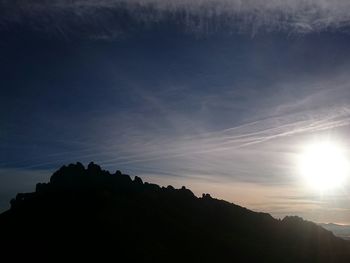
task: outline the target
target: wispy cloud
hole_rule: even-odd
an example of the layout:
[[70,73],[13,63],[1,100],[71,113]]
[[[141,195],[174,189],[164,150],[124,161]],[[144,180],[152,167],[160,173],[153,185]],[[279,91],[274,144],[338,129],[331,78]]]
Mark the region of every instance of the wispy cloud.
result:
[[309,134],[350,125],[350,109],[334,107],[330,109],[325,109],[321,112],[298,113],[264,119],[218,131],[188,136],[173,136],[165,135],[154,138],[153,134],[148,134],[146,130],[141,134],[131,134],[121,140],[118,136],[108,145],[96,145],[95,147],[47,156],[45,161],[40,158],[36,161],[31,160],[31,164],[24,167],[33,169],[78,160],[86,161],[93,160],[108,168],[117,168],[124,167],[139,174],[139,171],[157,174],[183,176],[189,178],[199,178],[211,180],[220,180],[230,178],[236,181],[254,182],[262,184],[288,184],[292,181],[286,177],[291,167],[285,167],[286,163],[281,162],[282,157],[289,154],[295,154],[298,149],[291,147],[286,149],[275,140],[280,139],[286,141],[295,136]]
[[[58,142],[64,151],[53,151],[48,154],[31,158],[26,162],[8,163],[4,165],[31,168],[54,167],[77,160],[87,162],[93,160],[109,169],[124,169],[136,174],[141,173],[183,176],[187,178],[201,178],[205,180],[221,180],[229,178],[235,181],[254,182],[261,184],[288,184],[294,180],[291,176],[294,167],[290,157],[298,152],[298,142],[302,143],[304,137],[342,128],[350,125],[350,111],[348,97],[349,91],[347,83],[342,75],[332,79],[326,75],[327,82],[322,79],[297,83],[303,85],[299,90],[304,92],[299,100],[293,97],[284,98],[283,94],[275,92],[274,98],[268,96],[271,101],[266,106],[261,105],[259,92],[248,92],[255,100],[247,104],[250,119],[246,120],[240,117],[237,124],[220,129],[210,124],[205,111],[203,116],[206,127],[195,117],[199,115],[182,114],[177,110],[172,109],[170,103],[145,90],[135,90],[132,94],[139,95],[144,106],[139,112],[117,113],[113,111],[96,117],[96,133],[90,138]],[[218,105],[228,98],[224,96],[207,98]],[[235,109],[226,104],[220,112],[235,114]],[[190,97],[185,103],[192,104],[200,103],[202,99]],[[144,111],[153,107],[158,115],[148,116]],[[233,104],[237,101],[236,97],[227,99]],[[224,122],[235,123],[225,116]],[[277,91],[278,82],[273,90]]]
[[230,31],[246,31],[253,33],[260,31],[276,31],[286,30],[290,32],[303,33],[327,30],[346,30],[350,23],[350,3],[346,0],[278,0],[270,1],[248,0],[150,0],[72,0],[53,0],[49,1],[41,0],[2,0],[0,4],[1,10],[1,23],[4,27],[7,23],[24,23],[42,30],[55,30],[63,35],[87,31],[93,33],[92,37],[105,38],[119,36],[124,33],[127,28],[137,25],[137,27],[169,22],[184,26],[188,31],[205,32],[210,32],[224,29]]

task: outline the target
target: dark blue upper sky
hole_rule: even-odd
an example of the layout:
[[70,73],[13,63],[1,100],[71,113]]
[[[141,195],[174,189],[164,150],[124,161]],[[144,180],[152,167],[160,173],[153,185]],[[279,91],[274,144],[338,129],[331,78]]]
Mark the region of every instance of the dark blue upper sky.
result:
[[[295,17],[288,12],[288,6],[272,6],[258,14],[252,8],[254,0],[247,7],[247,13],[237,13],[233,3],[229,12],[208,18],[208,9],[201,15],[196,4],[187,10],[180,5],[173,8],[156,6],[152,9],[114,5],[115,1],[105,1],[111,5],[86,7],[81,1],[79,6],[57,6],[44,2],[40,4],[2,1],[3,17],[0,23],[0,61],[1,83],[0,110],[0,195],[2,208],[15,193],[26,189],[64,163],[80,161],[84,162],[95,161],[107,169],[119,169],[160,183],[187,184],[196,189],[215,193],[219,196],[279,215],[290,213],[301,214],[314,220],[350,222],[350,209],[343,205],[347,192],[337,195],[338,207],[347,211],[342,214],[330,211],[327,216],[306,213],[311,206],[316,212],[330,208],[330,202],[320,203],[299,189],[293,159],[302,143],[319,136],[333,137],[344,144],[348,145],[348,135],[350,90],[348,73],[350,60],[350,36],[347,32],[346,15],[340,7],[348,7],[344,1],[336,1],[337,8],[315,6],[313,17],[306,17],[308,5],[295,6]],[[230,193],[243,185],[253,197]],[[271,18],[263,20],[263,13],[270,14]],[[304,202],[295,204],[295,195]],[[282,12],[282,17],[273,13]]]

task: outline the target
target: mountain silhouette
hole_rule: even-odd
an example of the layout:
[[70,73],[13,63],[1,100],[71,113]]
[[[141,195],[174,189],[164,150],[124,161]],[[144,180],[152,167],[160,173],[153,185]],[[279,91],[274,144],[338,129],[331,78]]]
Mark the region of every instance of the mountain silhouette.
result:
[[319,225],[328,230],[332,232],[337,236],[350,241],[350,225],[342,225],[331,223],[320,223]]
[[350,246],[348,242],[336,237],[330,232],[315,224],[293,216],[278,220],[266,213],[258,213],[228,202],[213,198],[208,194],[198,197],[184,187],[177,189],[171,186],[163,187],[142,181],[137,175],[133,180],[130,176],[117,171],[112,174],[91,162],[86,169],[80,162],[62,167],[52,175],[48,183],[38,183],[34,193],[19,193],[11,202],[11,208],[0,215],[0,234],[1,250],[13,258],[50,262],[57,259],[66,260],[75,258],[78,262],[89,259],[97,258],[99,262],[184,262],[350,262]]

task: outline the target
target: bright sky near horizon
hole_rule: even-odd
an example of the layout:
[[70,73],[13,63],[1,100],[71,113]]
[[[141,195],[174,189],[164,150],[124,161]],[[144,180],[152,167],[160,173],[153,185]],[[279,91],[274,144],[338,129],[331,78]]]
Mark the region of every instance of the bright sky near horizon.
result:
[[[176,1],[134,0],[128,2],[117,0],[93,1],[0,1],[0,55],[1,85],[0,108],[0,210],[6,209],[10,200],[17,192],[33,190],[36,182],[48,180],[48,176],[63,164],[80,161],[86,164],[92,161],[111,171],[117,169],[163,185],[186,186],[199,195],[203,192],[256,210],[268,212],[277,217],[294,214],[318,222],[350,223],[350,186],[348,178],[350,106],[350,2],[345,0],[327,1],[300,0],[296,1],[180,0]],[[331,146],[324,147],[324,142],[330,142]]]

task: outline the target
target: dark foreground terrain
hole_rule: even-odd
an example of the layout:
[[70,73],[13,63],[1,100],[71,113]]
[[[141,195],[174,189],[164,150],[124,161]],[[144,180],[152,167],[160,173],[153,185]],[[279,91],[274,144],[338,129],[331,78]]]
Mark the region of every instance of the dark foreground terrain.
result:
[[0,253],[11,255],[12,259],[23,258],[31,262],[32,260],[49,262],[59,259],[65,262],[75,258],[77,263],[87,259],[99,259],[95,262],[176,262],[346,262],[350,262],[350,243],[336,237],[330,232],[314,224],[297,217],[287,217],[282,220],[277,220],[265,213],[257,213],[225,201],[215,199],[206,194],[199,199],[187,188],[175,189],[170,186],[164,188],[154,184],[144,183],[136,176],[134,180],[118,171],[112,175],[91,162],[86,170],[82,164],[78,163],[63,167],[53,174],[49,183],[37,184],[35,193],[18,194],[11,202],[11,209],[0,215]]

